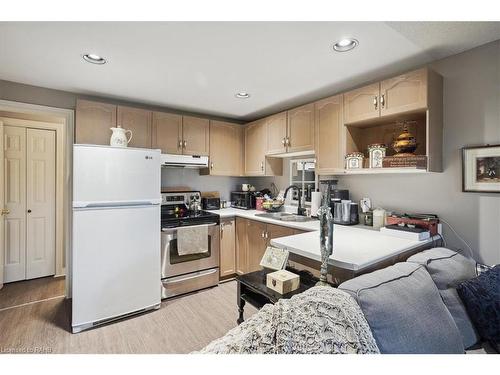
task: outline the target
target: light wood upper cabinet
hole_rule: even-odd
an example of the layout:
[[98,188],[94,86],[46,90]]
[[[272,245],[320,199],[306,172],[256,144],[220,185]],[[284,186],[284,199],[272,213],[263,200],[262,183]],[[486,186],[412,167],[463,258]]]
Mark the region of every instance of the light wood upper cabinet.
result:
[[427,108],[427,69],[420,69],[389,79],[385,80],[380,83],[380,112],[381,116],[413,111]]
[[132,132],[132,138],[128,146],[130,147],[151,148],[152,134],[152,112],[147,110],[122,106],[117,106],[117,125]]
[[344,120],[346,124],[378,118],[380,114],[379,96],[380,92],[380,83],[376,83],[344,93]]
[[209,156],[209,130],[210,132],[209,120],[201,118],[189,116],[183,116],[183,154],[188,155],[200,155]]
[[243,126],[231,123],[219,121],[210,121],[210,161],[209,172],[211,175],[232,176],[238,176],[242,174],[243,152]]
[[287,113],[286,111],[271,116],[266,118],[267,134],[267,147],[266,154],[268,155],[279,154],[284,154],[287,150],[286,142],[287,132]]
[[76,143],[85,144],[109,145],[111,134],[110,127],[116,127],[117,106],[115,105],[79,99],[78,98],[76,106],[76,116],[75,139]]
[[313,151],[314,149],[314,104],[310,103],[288,111],[288,115],[287,124],[288,132],[287,136],[288,140],[287,145],[287,152],[292,153],[290,152]]
[[266,143],[267,137],[265,120],[259,120],[246,125],[245,130],[245,175],[265,175],[265,159]]
[[182,154],[182,116],[175,114],[159,112],[153,112],[152,137],[152,147],[161,149],[162,153],[177,154]]
[[316,152],[316,171],[320,174],[326,174],[336,172],[344,169],[344,137],[343,133],[345,132],[342,115],[343,111],[342,95],[338,95],[321,100],[315,103],[315,120]]
[[235,219],[222,219],[220,227],[220,277],[224,277],[232,275],[236,273],[236,228]]

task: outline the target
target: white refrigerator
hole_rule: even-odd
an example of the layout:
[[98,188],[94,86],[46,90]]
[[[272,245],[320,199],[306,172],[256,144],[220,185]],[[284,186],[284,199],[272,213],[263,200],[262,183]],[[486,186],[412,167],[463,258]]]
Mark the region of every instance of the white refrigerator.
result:
[[89,145],[74,145],[73,156],[73,219],[72,254],[72,329],[74,333],[130,315],[159,307],[161,302],[160,239],[161,168],[160,159],[160,150]]

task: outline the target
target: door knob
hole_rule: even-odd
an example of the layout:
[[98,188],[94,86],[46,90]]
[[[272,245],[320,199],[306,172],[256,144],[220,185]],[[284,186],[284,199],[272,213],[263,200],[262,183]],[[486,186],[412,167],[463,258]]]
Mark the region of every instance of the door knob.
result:
[[10,210],[8,209],[2,209],[1,211],[1,215],[8,215],[10,212]]

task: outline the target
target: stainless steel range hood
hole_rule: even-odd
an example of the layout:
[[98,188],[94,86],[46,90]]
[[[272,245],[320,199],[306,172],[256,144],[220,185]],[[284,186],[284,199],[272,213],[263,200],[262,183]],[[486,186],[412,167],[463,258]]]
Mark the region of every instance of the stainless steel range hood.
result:
[[187,155],[167,154],[161,154],[161,163],[162,167],[192,168],[208,168],[208,156]]

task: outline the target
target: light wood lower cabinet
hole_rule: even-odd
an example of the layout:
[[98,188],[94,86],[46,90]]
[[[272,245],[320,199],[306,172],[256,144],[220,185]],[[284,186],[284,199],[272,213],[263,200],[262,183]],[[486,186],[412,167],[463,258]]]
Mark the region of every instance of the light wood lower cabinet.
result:
[[236,273],[236,226],[235,219],[221,219],[220,228],[220,278],[230,276]]
[[238,176],[243,174],[244,131],[244,127],[240,125],[221,121],[210,121],[210,162],[208,170],[201,171],[202,174],[206,174],[224,176]]
[[128,146],[130,147],[151,148],[152,134],[152,112],[150,111],[137,108],[118,106],[117,109],[117,125],[132,132],[132,138]]
[[235,219],[236,229],[236,272],[239,274],[243,274],[248,272],[248,262],[247,239],[247,219],[237,218]]
[[316,156],[316,173],[321,174],[335,173],[344,169],[345,139],[345,128],[343,124],[342,112],[342,94],[321,100],[315,103],[315,116]]
[[162,153],[177,154],[182,154],[182,115],[160,112],[153,112],[152,137],[152,147],[156,149],[161,149]]
[[271,239],[288,236],[296,234],[296,230],[286,227],[278,225],[270,224],[248,219],[236,218],[236,273],[241,274],[257,271],[261,269],[260,263],[266,249],[270,244]]
[[209,134],[210,128],[208,119],[189,116],[183,116],[183,155],[198,155],[209,156]]
[[78,98],[76,106],[75,142],[81,144],[88,144],[109,145],[111,134],[110,127],[116,127],[117,106],[115,105],[91,101],[79,99]]

